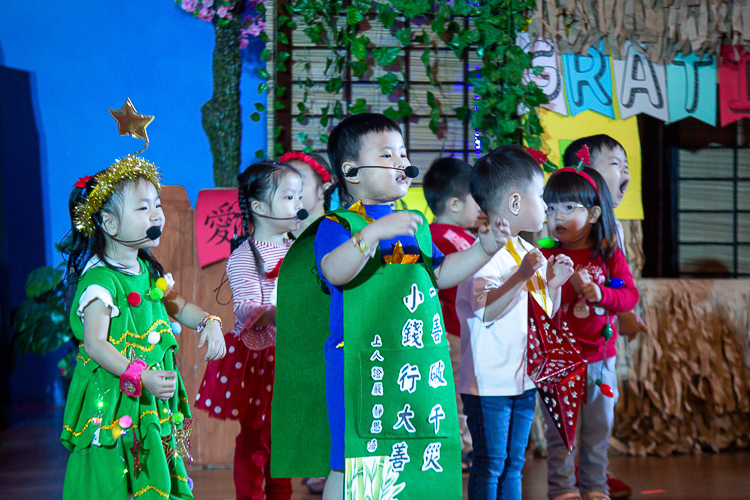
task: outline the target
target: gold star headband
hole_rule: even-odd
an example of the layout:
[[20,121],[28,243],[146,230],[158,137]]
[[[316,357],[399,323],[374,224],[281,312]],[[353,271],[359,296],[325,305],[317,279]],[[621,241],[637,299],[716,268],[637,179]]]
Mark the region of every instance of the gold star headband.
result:
[[[98,213],[103,205],[112,195],[123,180],[135,180],[142,177],[153,183],[157,190],[161,190],[160,175],[155,165],[143,158],[135,156],[145,150],[149,144],[146,127],[155,117],[137,113],[131,102],[129,98],[120,110],[108,109],[118,124],[119,135],[129,135],[146,140],[146,146],[139,151],[116,161],[109,168],[95,176],[96,184],[86,198],[75,207],[74,223],[77,230],[90,238],[95,234],[95,225],[93,216]],[[82,178],[76,183],[77,187],[85,188],[88,178]]]

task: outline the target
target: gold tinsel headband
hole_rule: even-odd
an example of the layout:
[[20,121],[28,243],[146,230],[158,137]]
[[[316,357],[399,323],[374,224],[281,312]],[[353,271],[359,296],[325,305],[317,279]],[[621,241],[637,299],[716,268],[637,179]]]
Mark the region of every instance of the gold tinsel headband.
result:
[[[154,164],[140,157],[134,156],[145,150],[149,144],[146,128],[154,118],[153,116],[140,114],[135,109],[129,98],[120,109],[109,109],[111,115],[118,123],[118,131],[120,135],[128,135],[145,140],[145,147],[139,151],[116,161],[106,170],[95,176],[96,184],[84,201],[75,207],[74,222],[76,229],[90,238],[95,234],[95,225],[93,216],[99,212],[104,204],[115,192],[122,181],[144,178],[153,183],[157,190],[161,191],[160,174]],[[77,187],[85,188],[86,184],[90,178],[85,176],[76,183]]]
[[122,181],[143,178],[153,183],[157,190],[161,191],[160,175],[155,165],[141,157],[129,156],[118,160],[106,170],[95,176],[96,184],[84,201],[76,206],[74,220],[76,229],[88,237],[92,237],[96,231],[93,216],[100,211],[103,205],[115,192]]

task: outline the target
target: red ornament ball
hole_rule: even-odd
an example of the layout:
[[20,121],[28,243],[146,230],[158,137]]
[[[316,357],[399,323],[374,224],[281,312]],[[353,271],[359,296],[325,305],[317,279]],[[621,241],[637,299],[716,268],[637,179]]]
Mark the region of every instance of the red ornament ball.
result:
[[611,387],[607,384],[602,383],[600,386],[600,389],[603,395],[611,398],[615,395],[614,394]]
[[137,307],[141,302],[141,295],[136,292],[132,292],[127,295],[127,303],[133,307]]

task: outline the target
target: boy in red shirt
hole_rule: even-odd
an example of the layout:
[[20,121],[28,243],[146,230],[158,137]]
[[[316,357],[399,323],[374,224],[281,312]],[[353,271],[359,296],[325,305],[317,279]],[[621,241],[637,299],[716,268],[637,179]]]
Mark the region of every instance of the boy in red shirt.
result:
[[[430,227],[433,243],[446,255],[467,249],[473,245],[476,238],[467,228],[476,227],[481,211],[469,191],[471,165],[458,158],[445,157],[435,160],[423,179],[423,187],[426,200],[435,217],[435,221]],[[460,325],[455,309],[456,287],[448,289],[443,289],[438,292],[442,308],[446,332],[450,348],[450,354],[456,387],[458,387],[459,364],[461,356]],[[459,416],[459,426],[462,440],[463,464],[466,473],[469,465],[467,457],[473,449],[471,438],[466,422],[461,399],[457,393],[457,401]]]

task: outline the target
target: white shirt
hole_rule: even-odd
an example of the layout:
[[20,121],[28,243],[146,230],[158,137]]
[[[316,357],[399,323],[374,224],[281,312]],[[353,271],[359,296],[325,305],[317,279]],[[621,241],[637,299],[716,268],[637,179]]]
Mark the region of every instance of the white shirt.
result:
[[[518,270],[519,266],[508,250],[504,248],[495,254],[475,275],[458,286],[456,300],[456,310],[461,326],[461,357],[458,389],[459,393],[483,396],[516,396],[536,386],[527,375],[526,359],[528,326],[528,289],[526,284],[500,317],[483,320],[487,296],[492,289],[498,288]],[[519,237],[511,237],[514,247],[522,259],[533,246]],[[543,280],[546,275],[546,263],[538,272]],[[552,302],[547,295],[547,304],[550,309]]]

